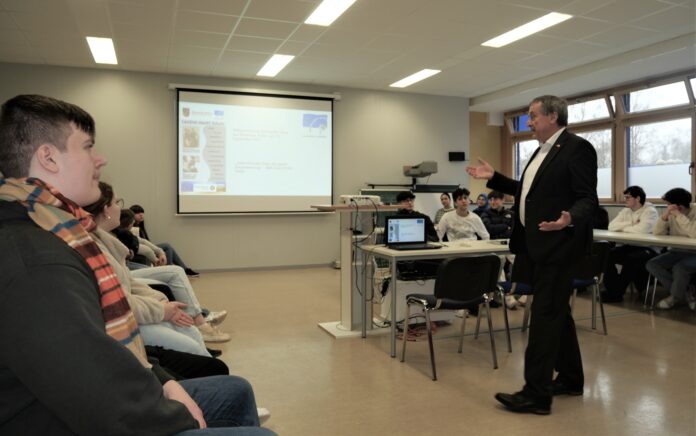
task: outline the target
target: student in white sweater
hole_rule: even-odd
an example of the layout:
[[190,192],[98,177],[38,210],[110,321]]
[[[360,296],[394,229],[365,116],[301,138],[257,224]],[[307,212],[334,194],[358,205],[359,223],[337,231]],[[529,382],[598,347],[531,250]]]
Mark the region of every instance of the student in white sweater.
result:
[[[633,282],[638,290],[646,289],[648,274],[645,268],[645,263],[657,254],[651,247],[643,247],[628,245],[621,245],[612,249],[604,276],[604,282],[606,289],[602,294],[602,300],[609,303],[621,302],[626,289]],[[652,204],[646,201],[646,192],[639,186],[630,186],[623,192],[626,206],[608,225],[609,231],[644,234],[651,234],[658,219],[658,212]],[[617,265],[621,265],[621,272],[617,271]]]
[[[696,300],[693,295],[687,293],[692,274],[696,274],[696,256],[694,252],[671,249],[669,251],[650,260],[646,265],[647,270],[656,277],[663,286],[670,291],[670,295],[659,302],[657,306],[660,309],[670,309],[678,304],[688,303],[692,309],[696,309]],[[659,218],[654,230],[654,235],[670,235],[696,238],[696,204],[691,204],[692,197],[690,192],[682,188],[674,188],[665,193],[663,199],[669,204],[666,210]]]
[[490,239],[490,236],[479,216],[469,211],[468,207],[470,203],[469,198],[470,192],[464,188],[458,188],[452,194],[455,204],[455,210],[451,212],[444,214],[436,228],[438,235],[441,240],[446,234],[449,241],[454,241],[460,239],[476,240],[477,236],[484,240]]

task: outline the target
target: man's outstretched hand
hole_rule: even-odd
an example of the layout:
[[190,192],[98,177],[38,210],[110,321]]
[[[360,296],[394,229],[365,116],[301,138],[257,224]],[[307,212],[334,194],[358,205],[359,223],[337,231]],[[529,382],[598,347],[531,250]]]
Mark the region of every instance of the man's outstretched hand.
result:
[[562,229],[566,227],[571,224],[571,217],[570,213],[566,211],[562,211],[561,216],[558,220],[554,221],[546,221],[539,223],[539,231],[557,231]]
[[467,173],[476,179],[491,179],[494,174],[494,169],[489,163],[482,159],[478,158],[479,166],[470,166],[466,168]]

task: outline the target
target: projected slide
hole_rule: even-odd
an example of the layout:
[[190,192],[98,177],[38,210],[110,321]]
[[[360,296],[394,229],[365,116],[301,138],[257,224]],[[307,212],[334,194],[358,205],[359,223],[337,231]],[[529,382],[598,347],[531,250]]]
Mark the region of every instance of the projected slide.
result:
[[309,205],[330,203],[332,194],[332,102],[325,100],[239,94],[227,94],[180,91],[178,107],[179,153],[179,166],[178,188],[180,213],[284,212],[312,210]]

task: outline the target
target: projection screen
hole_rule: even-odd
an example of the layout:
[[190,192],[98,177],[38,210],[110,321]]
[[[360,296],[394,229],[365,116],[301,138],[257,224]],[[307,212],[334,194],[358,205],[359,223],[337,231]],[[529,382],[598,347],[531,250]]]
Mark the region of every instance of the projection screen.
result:
[[178,163],[178,214],[215,214],[312,212],[311,205],[332,203],[332,117],[333,99],[327,98],[237,92],[177,89]]

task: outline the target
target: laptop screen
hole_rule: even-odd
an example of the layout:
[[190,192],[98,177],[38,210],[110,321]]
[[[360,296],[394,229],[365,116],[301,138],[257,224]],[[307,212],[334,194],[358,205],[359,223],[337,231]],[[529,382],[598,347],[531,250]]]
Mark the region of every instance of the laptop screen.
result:
[[388,217],[386,221],[387,235],[387,245],[406,243],[423,243],[426,241],[425,236],[425,219],[421,217]]

